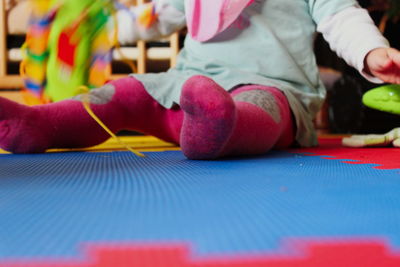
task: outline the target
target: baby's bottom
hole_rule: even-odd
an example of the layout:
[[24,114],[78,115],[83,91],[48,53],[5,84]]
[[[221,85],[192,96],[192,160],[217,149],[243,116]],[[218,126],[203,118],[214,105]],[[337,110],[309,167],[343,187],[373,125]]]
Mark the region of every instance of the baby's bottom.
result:
[[[230,95],[210,79],[202,76],[195,76],[187,81],[184,86],[181,99],[181,108],[166,109],[157,103],[146,91],[140,82],[130,77],[114,81],[89,93],[91,107],[95,114],[114,132],[124,129],[133,130],[152,135],[167,141],[180,144],[183,152],[190,159],[212,159],[228,155],[261,154],[274,147],[288,147],[293,141],[293,124],[288,103],[284,95],[276,89],[262,86],[244,86],[236,90]],[[42,152],[49,148],[67,148],[92,146],[105,141],[109,136],[85,111],[81,101],[82,95],[76,98],[46,105],[28,107],[0,98],[0,147],[15,153],[29,153]]]

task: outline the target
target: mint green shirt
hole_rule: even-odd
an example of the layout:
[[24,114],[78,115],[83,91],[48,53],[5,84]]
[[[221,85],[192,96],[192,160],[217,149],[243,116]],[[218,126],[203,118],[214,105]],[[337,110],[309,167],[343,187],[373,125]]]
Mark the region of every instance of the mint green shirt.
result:
[[[284,92],[287,97],[296,121],[297,128],[296,139],[301,146],[311,146],[317,144],[316,133],[312,121],[322,104],[326,94],[326,90],[321,82],[313,50],[313,42],[317,24],[322,20],[346,8],[357,4],[357,0],[257,0],[244,10],[240,18],[226,30],[208,42],[200,43],[187,36],[184,47],[179,54],[177,66],[164,73],[133,75],[144,84],[147,91],[162,105],[167,108],[179,103],[180,94],[183,83],[191,76],[201,74],[211,78],[227,90],[241,84],[258,84],[276,87]],[[184,13],[184,0],[163,0],[174,6],[178,10]]]

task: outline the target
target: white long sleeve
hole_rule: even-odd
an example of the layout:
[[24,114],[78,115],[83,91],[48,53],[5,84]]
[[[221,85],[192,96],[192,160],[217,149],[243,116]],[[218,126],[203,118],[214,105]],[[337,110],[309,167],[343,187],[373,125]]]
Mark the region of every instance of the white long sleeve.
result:
[[147,28],[139,25],[136,19],[143,10],[143,6],[136,6],[132,7],[128,10],[122,9],[117,12],[118,32],[118,40],[121,45],[132,44],[139,40],[155,40],[168,35],[183,28],[186,22],[184,14],[169,4],[164,1],[158,1],[154,3],[157,16],[157,21]]
[[368,74],[364,70],[364,61],[367,54],[373,49],[383,47],[389,47],[389,43],[376,26],[366,10],[358,6],[353,6],[324,19],[317,25],[317,31],[321,32],[324,38],[329,44],[331,49],[336,52],[338,56],[342,58],[351,66],[355,68],[369,81],[377,83],[382,83],[381,80]]

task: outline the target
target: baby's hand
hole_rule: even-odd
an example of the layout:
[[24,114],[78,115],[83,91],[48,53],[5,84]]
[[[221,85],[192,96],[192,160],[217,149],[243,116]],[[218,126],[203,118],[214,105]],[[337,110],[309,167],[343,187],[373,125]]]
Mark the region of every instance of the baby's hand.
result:
[[365,59],[365,71],[369,73],[387,83],[400,84],[400,53],[397,49],[391,48],[377,48],[368,53]]

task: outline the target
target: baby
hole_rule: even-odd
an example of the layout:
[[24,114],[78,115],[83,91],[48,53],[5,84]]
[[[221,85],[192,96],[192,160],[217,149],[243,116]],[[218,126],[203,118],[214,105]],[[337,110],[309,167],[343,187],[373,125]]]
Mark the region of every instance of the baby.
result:
[[[312,146],[318,144],[312,121],[325,97],[325,89],[321,81],[313,52],[313,39],[316,32],[321,32],[333,50],[367,79],[373,82],[400,83],[400,52],[390,47],[364,9],[360,8],[356,0],[160,0],[153,3],[158,19],[147,27],[141,27],[135,18],[139,9],[123,10],[118,13],[120,43],[132,43],[140,39],[156,39],[187,26],[189,32],[178,58],[177,66],[164,73],[152,74],[133,74],[128,77],[113,81],[89,93],[91,107],[96,115],[114,132],[127,129],[149,134],[180,145],[185,156],[191,159],[213,159],[233,155],[253,155],[265,153],[274,148],[284,148],[296,144],[303,146]],[[38,153],[50,148],[88,147],[106,141],[108,134],[83,110],[82,95],[71,99],[45,105],[28,107],[0,98],[0,147],[14,153]]]

